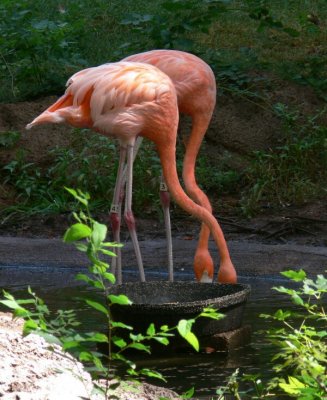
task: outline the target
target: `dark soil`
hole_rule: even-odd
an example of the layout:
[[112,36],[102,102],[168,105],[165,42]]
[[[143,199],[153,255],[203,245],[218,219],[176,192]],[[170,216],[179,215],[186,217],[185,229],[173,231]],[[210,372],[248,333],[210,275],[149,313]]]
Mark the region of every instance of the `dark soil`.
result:
[[[290,242],[313,245],[327,245],[327,205],[325,201],[319,200],[297,207],[291,205],[277,211],[266,206],[258,217],[247,220],[237,215],[236,198],[217,195],[208,197],[212,200],[213,207],[228,240],[251,240],[272,243]],[[242,154],[253,150],[253,146],[257,145],[261,149],[271,146],[271,134],[277,135],[280,127],[276,125],[275,117],[260,113],[256,107],[248,105],[245,109],[243,104],[237,112],[238,100],[221,94],[217,101],[217,108],[207,135],[209,143],[208,154],[217,158],[231,144],[240,141],[240,145],[232,149],[234,163],[243,163]],[[26,152],[26,160],[41,165],[46,165],[49,161],[48,151],[55,146],[69,147],[71,138],[71,128],[66,126],[50,125],[36,127],[33,131],[25,131],[26,124],[55,101],[53,96],[35,101],[12,104],[0,104],[0,134],[9,131],[21,131],[21,137],[15,147],[8,149],[0,147],[0,168],[14,159],[17,148],[23,148]],[[35,237],[61,237],[66,229],[72,222],[72,217],[68,214],[62,215],[41,215],[0,220],[0,235]],[[280,82],[271,93],[273,101],[284,101],[302,108],[303,115],[313,114],[321,105],[321,101],[307,88]],[[172,214],[173,236],[178,237],[197,237],[200,223],[174,208]],[[145,240],[164,236],[163,223],[156,218],[142,219],[140,210],[135,210],[140,238]],[[14,204],[17,200],[12,188],[0,181],[0,209]],[[256,132],[257,137],[253,138],[251,148],[248,147],[250,142],[247,131]],[[108,216],[104,214],[94,216],[104,223],[108,224]],[[263,126],[271,131],[263,134]],[[245,121],[251,121],[250,125],[247,129]],[[188,124],[181,128],[189,130]],[[244,140],[248,143],[245,147]]]
[[[246,219],[234,216],[229,212],[221,215],[215,214],[221,225],[227,240],[244,240],[272,244],[292,243],[317,246],[327,246],[327,203],[321,200],[314,203],[307,204],[301,207],[288,207],[276,212],[268,210],[253,219]],[[4,236],[41,237],[47,238],[62,237],[66,229],[74,222],[71,214],[61,214],[59,215],[38,215],[28,218],[21,218],[17,220],[1,221],[0,226],[0,235]],[[193,218],[172,212],[172,225],[173,237],[189,240],[196,239],[199,231],[199,222]],[[137,223],[138,236],[140,240],[148,240],[165,237],[163,222],[153,218],[144,219],[138,218]],[[97,220],[109,225],[109,219],[107,214],[100,214],[95,216]],[[122,225],[122,240],[126,240],[128,235],[127,227]]]

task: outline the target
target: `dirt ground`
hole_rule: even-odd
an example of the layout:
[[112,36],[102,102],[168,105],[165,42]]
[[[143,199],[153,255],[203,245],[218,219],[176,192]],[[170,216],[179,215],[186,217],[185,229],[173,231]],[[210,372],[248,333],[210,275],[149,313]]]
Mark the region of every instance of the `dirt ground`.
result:
[[[0,350],[1,354],[0,375],[0,398],[6,400],[77,400],[82,398],[92,400],[101,400],[102,396],[92,395],[93,384],[90,375],[86,372],[81,364],[68,355],[63,353],[58,345],[52,344],[52,350],[48,349],[49,345],[44,339],[37,335],[33,334],[23,337],[21,333],[23,324],[22,320],[12,320],[12,314],[0,312]],[[177,394],[167,389],[147,384],[136,385],[132,383],[130,388],[119,388],[115,394],[120,400],[155,400],[163,396],[168,399],[178,399]]]
[[[231,213],[215,214],[221,225],[227,240],[243,240],[268,244],[280,244],[291,243],[316,246],[327,246],[327,203],[322,200],[314,203],[310,203],[300,207],[289,207],[274,213],[268,211],[254,218],[246,219],[231,215]],[[0,226],[0,236],[58,238],[62,237],[65,231],[73,221],[71,214],[62,214],[60,215],[36,216],[29,218],[24,218],[14,221],[1,221]],[[174,211],[171,216],[173,237],[192,240],[197,238],[199,230],[199,222],[193,218],[186,215],[184,216],[179,212],[175,218]],[[137,218],[137,229],[140,240],[148,240],[165,237],[163,222],[158,219],[152,218],[145,219]],[[109,225],[109,219],[107,214],[97,214],[96,219],[105,224]],[[122,225],[122,239],[127,241],[128,237],[127,227]]]
[[[255,218],[249,220],[243,219],[235,213],[237,200],[229,196],[222,197],[217,195],[216,199],[212,198],[214,211],[225,233],[227,240],[248,240],[266,243],[293,243],[323,246],[327,244],[327,202],[322,200],[296,207],[291,205],[277,211],[267,207]],[[207,134],[210,157],[218,156],[225,150],[232,151],[233,159],[236,163],[243,163],[245,153],[270,147],[275,143],[279,133],[280,125],[275,116],[262,111],[260,107],[252,103],[239,104],[241,100],[219,93],[216,110]],[[0,169],[15,157],[15,152],[19,146],[27,150],[27,160],[42,165],[47,164],[49,160],[48,151],[56,146],[69,146],[71,128],[59,125],[40,126],[28,132],[23,128],[57,98],[52,96],[30,102],[22,102],[14,104],[0,104],[0,134],[9,131],[21,131],[21,138],[14,148],[8,149],[0,147]],[[0,219],[0,235],[31,237],[61,237],[72,220],[69,214],[57,215],[25,217],[15,220]],[[298,107],[303,115],[312,114],[322,106],[322,102],[311,89],[275,79],[269,93],[271,102],[281,102]],[[172,211],[173,236],[196,238],[199,230],[198,222],[179,211]],[[164,237],[162,222],[154,218],[141,219],[139,210],[135,210],[140,238],[145,240],[158,237]],[[14,200],[14,193],[4,182],[0,182],[0,208],[11,205]],[[108,215],[94,215],[101,222],[108,224]],[[189,129],[188,123],[180,129]],[[268,82],[274,78],[266,76]]]

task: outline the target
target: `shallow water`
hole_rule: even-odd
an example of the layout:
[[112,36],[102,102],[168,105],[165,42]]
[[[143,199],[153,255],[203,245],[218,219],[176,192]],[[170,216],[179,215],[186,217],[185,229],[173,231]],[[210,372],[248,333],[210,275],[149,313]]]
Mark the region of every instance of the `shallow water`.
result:
[[[245,310],[243,324],[249,324],[252,329],[252,336],[251,343],[230,353],[198,354],[175,354],[167,356],[156,356],[148,357],[143,355],[136,360],[139,367],[153,368],[162,373],[168,381],[163,385],[160,380],[152,383],[168,387],[180,393],[185,391],[194,386],[196,387],[196,396],[200,399],[209,399],[215,394],[215,390],[219,385],[224,384],[230,375],[239,367],[241,375],[243,372],[250,374],[260,373],[267,377],[271,375],[269,364],[273,351],[272,347],[264,341],[264,336],[260,331],[267,328],[267,320],[258,317],[260,313],[272,313],[279,308],[290,307],[286,297],[272,290],[272,286],[285,285],[286,281],[276,276],[266,276],[262,278],[256,278],[240,277],[240,283],[246,283],[251,285],[252,291]],[[53,268],[26,266],[18,267],[8,266],[0,268],[0,281],[3,288],[15,294],[17,298],[25,298],[27,281],[32,288],[48,305],[52,309],[76,309],[85,330],[104,329],[97,313],[85,308],[85,304],[75,298],[88,291],[87,287],[80,287],[74,279],[76,269],[63,267]],[[184,273],[176,276],[176,280],[193,280],[191,274]],[[164,279],[160,273],[154,272],[150,280]],[[131,272],[127,275],[127,280],[135,280],[136,276]]]

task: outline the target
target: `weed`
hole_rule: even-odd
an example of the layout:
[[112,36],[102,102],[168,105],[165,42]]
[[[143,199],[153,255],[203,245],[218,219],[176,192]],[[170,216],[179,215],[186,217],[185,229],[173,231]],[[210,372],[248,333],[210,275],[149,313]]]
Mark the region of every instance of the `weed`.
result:
[[[222,400],[231,393],[237,399],[284,399],[294,398],[301,400],[318,400],[327,398],[327,385],[326,372],[327,358],[326,329],[327,317],[324,307],[325,301],[324,297],[327,292],[327,279],[322,275],[317,275],[315,280],[308,278],[306,272],[302,270],[297,271],[289,270],[281,273],[284,277],[288,278],[294,288],[287,288],[283,286],[275,287],[273,289],[288,296],[291,301],[297,308],[292,311],[279,309],[273,315],[267,314],[260,315],[261,318],[278,323],[278,327],[266,331],[268,341],[275,349],[275,353],[271,361],[275,376],[266,383],[260,377],[263,372],[253,375],[245,374],[241,378],[238,370],[231,376],[226,386],[220,387],[217,391],[218,396],[217,400]],[[247,390],[240,389],[240,380],[251,384],[251,388]]]
[[11,148],[17,143],[21,136],[20,132],[16,131],[8,131],[4,132],[0,132],[0,149],[1,147],[6,148]]
[[[1,212],[6,215],[18,215],[21,211],[32,216],[31,212],[48,213],[52,210],[56,212],[66,212],[72,205],[69,196],[62,190],[64,186],[79,185],[83,191],[90,192],[94,199],[91,205],[99,210],[109,211],[112,198],[118,164],[118,154],[116,145],[106,137],[97,135],[87,130],[73,130],[72,135],[72,141],[69,147],[57,147],[49,151],[48,157],[53,161],[47,166],[40,166],[26,161],[26,154],[24,150],[18,149],[15,159],[5,165],[0,173],[4,182],[15,189],[17,204],[7,208]],[[161,167],[160,161],[152,145],[148,143],[144,143],[134,164],[134,182],[135,192],[133,200],[135,209],[146,209],[147,213],[160,212],[160,204],[158,192]]]
[[313,197],[323,196],[327,190],[326,178],[327,158],[326,128],[316,124],[317,115],[312,118],[308,118],[304,123],[297,111],[290,111],[284,104],[275,104],[275,113],[283,120],[284,128],[284,142],[273,150],[266,152],[255,152],[252,163],[246,172],[246,177],[249,183],[247,188],[243,193],[241,204],[245,214],[250,215],[257,211],[262,202],[273,204],[276,199],[280,206],[284,206],[290,203],[301,203]]
[[[81,206],[82,210],[74,214],[76,223],[69,227],[64,236],[64,242],[69,243],[75,243],[77,249],[85,253],[89,261],[88,273],[81,272],[76,275],[76,279],[88,285],[91,289],[88,295],[81,298],[89,309],[94,310],[99,313],[99,319],[105,319],[105,327],[108,334],[94,331],[85,333],[76,330],[80,324],[74,310],[58,310],[53,318],[49,309],[43,301],[29,288],[30,299],[15,299],[13,295],[4,291],[4,297],[0,303],[12,309],[15,317],[21,317],[25,319],[23,334],[36,333],[43,337],[50,343],[58,343],[64,351],[68,351],[84,363],[86,368],[92,375],[93,379],[105,379],[105,385],[94,382],[97,387],[104,395],[105,399],[113,398],[115,391],[122,381],[116,373],[115,364],[121,363],[125,366],[127,374],[134,378],[142,375],[153,378],[164,379],[162,375],[156,371],[145,368],[138,370],[136,365],[124,355],[131,349],[151,354],[150,342],[155,341],[166,347],[177,332],[184,339],[197,351],[199,351],[199,341],[192,331],[192,327],[197,319],[202,317],[220,319],[224,316],[208,306],[197,317],[186,320],[182,318],[174,328],[164,325],[158,328],[152,322],[145,332],[135,333],[132,327],[113,319],[111,308],[116,304],[128,307],[132,303],[126,295],[113,295],[110,290],[115,281],[115,277],[110,271],[109,265],[104,258],[115,256],[113,249],[122,245],[106,241],[107,227],[97,222],[91,217],[89,209],[89,195],[78,190],[66,189]],[[103,355],[94,347],[99,344],[105,345],[106,350]],[[121,331],[128,332],[124,337],[119,336]]]

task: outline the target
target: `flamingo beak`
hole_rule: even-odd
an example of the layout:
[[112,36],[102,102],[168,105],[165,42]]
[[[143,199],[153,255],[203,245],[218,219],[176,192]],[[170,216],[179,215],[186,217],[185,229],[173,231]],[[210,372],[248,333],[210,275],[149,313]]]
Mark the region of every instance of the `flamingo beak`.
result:
[[213,280],[212,277],[211,278],[206,270],[205,270],[202,275],[200,281],[202,283],[212,283]]
[[26,125],[26,129],[28,130],[32,128],[34,126],[47,123],[61,123],[65,121],[65,119],[57,112],[51,112],[46,110],[32,121],[32,122]]

